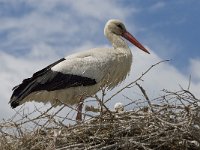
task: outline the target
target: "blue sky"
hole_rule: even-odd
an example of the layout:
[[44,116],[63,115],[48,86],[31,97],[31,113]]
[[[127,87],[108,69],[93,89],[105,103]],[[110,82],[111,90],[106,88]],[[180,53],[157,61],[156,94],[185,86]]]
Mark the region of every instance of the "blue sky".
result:
[[[189,1],[180,0],[176,1],[161,1],[157,2],[152,0],[151,3],[146,2],[141,4],[141,1],[138,1],[134,4],[142,10],[136,17],[137,25],[144,28],[146,32],[141,33],[143,38],[147,41],[147,45],[158,54],[163,57],[170,57],[175,60],[172,62],[180,69],[182,70],[182,66],[188,65],[188,59],[192,57],[194,58],[198,58],[200,53],[198,45],[199,43],[200,30],[199,25],[200,27],[200,20],[197,18],[200,12],[199,8],[200,6],[200,2],[195,0]],[[167,41],[162,44],[166,44],[172,50],[164,49],[160,49],[156,46],[154,42],[151,41],[151,36],[154,36],[159,43],[159,37],[161,41],[162,39]],[[174,47],[176,48],[174,51]]]
[[100,1],[90,0],[79,0],[75,1],[71,0],[21,0],[17,1],[11,0],[0,0],[0,65],[1,69],[0,76],[0,99],[2,115],[8,114],[12,111],[7,103],[12,92],[11,88],[22,81],[22,79],[29,77],[36,71],[42,68],[61,57],[75,52],[82,51],[89,48],[110,46],[110,44],[104,36],[102,31],[107,20],[113,18],[121,19],[125,24],[128,30],[142,43],[151,50],[151,55],[147,56],[139,51],[134,47],[130,45],[134,56],[132,72],[126,82],[134,79],[147,68],[156,62],[163,59],[173,59],[170,63],[163,65],[147,77],[144,86],[148,89],[152,89],[148,92],[153,96],[157,95],[156,91],[165,88],[174,89],[179,84],[187,85],[189,76],[192,75],[192,83],[193,91],[197,93],[200,88],[200,49],[199,51],[200,21],[199,17],[200,11],[200,1],[196,0],[187,1],[185,0],[175,0],[161,1],[154,0],[150,1],[132,0],[104,0]]

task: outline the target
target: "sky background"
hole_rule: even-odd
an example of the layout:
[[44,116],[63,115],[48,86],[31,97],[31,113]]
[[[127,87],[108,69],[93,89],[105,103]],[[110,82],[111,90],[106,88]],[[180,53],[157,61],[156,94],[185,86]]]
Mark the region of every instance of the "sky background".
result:
[[[103,0],[99,1],[95,0],[20,0],[0,0],[0,88],[0,119],[8,117],[14,113],[8,104],[12,91],[12,87],[20,83],[25,78],[29,77],[36,71],[55,61],[60,58],[73,53],[96,47],[107,47],[111,46],[103,34],[103,29],[105,24],[109,19],[113,18],[122,20],[126,26],[129,32],[133,34],[142,44],[149,49],[151,55],[144,54],[129,43],[131,49],[133,53],[133,66],[130,75],[122,86],[132,81],[153,64],[164,59],[173,59],[168,63],[163,64],[157,67],[143,79],[146,79],[142,84],[152,98],[158,96],[163,88],[171,90],[178,90],[180,85],[186,88],[188,84],[190,74],[192,78],[191,87],[191,91],[198,96],[200,96],[200,48],[199,50],[200,22],[199,16],[200,12],[200,1],[196,0],[167,0],[153,0],[149,1],[133,0]],[[126,95],[134,99],[135,95],[127,91]]]

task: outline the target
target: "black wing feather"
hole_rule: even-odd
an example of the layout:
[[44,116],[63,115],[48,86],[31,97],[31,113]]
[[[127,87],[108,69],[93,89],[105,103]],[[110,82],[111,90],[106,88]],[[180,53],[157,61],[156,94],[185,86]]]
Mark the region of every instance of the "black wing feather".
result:
[[34,75],[30,78],[24,79],[21,84],[14,87],[12,90],[15,90],[20,86],[22,87],[20,88],[19,89],[20,92],[22,88],[23,90],[23,86],[21,85],[27,86],[27,84],[29,84],[31,80],[32,80],[44,74],[50,69],[57,64],[65,60],[65,58],[63,58],[49,65],[41,70],[40,70],[33,74]]
[[30,78],[25,79],[21,84],[13,88],[13,90],[14,90],[10,100],[11,106],[13,108],[17,107],[18,106],[20,101],[33,92],[45,90],[48,91],[52,91],[66,88],[80,86],[85,86],[92,85],[96,84],[96,83],[95,79],[91,79],[87,77],[77,76],[79,75],[68,74],[64,74],[60,72],[52,71],[51,68],[57,64],[65,60],[65,58],[63,58],[61,59],[39,71],[33,74],[34,75]]

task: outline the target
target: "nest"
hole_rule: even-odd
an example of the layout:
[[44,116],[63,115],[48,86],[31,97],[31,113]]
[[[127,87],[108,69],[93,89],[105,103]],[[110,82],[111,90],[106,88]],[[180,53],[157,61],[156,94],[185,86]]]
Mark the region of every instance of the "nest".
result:
[[[44,150],[55,149],[59,150],[76,149],[84,149],[91,150],[95,149],[106,150],[114,150],[112,149],[121,150],[135,149],[142,150],[172,150],[180,150],[185,149],[192,150],[196,150],[200,149],[200,100],[195,97],[189,90],[182,89],[179,91],[174,92],[163,90],[163,95],[153,99],[149,99],[143,87],[142,87],[137,80],[126,86],[126,88],[133,84],[136,85],[143,95],[143,99],[135,100],[123,107],[131,107],[131,111],[112,111],[106,107],[105,102],[112,99],[116,95],[120,93],[124,88],[109,98],[105,100],[104,97],[98,98],[96,95],[96,99],[101,105],[100,109],[88,106],[87,109],[83,114],[86,118],[82,122],[65,125],[62,121],[67,119],[59,116],[60,110],[67,107],[63,107],[52,114],[50,111],[52,107],[42,113],[38,107],[28,115],[23,113],[23,111],[17,112],[16,116],[9,120],[5,120],[0,123],[0,148],[3,150]],[[86,111],[92,111],[100,110],[98,115],[92,115]],[[31,118],[31,114],[39,111],[39,115]],[[102,95],[105,96],[104,90]]]

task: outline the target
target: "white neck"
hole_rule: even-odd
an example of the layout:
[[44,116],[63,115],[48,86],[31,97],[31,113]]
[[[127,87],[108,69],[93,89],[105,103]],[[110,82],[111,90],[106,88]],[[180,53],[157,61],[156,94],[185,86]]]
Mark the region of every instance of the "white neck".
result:
[[111,32],[107,30],[105,33],[105,35],[111,43],[114,48],[120,48],[129,49],[129,48],[126,42],[122,37]]

